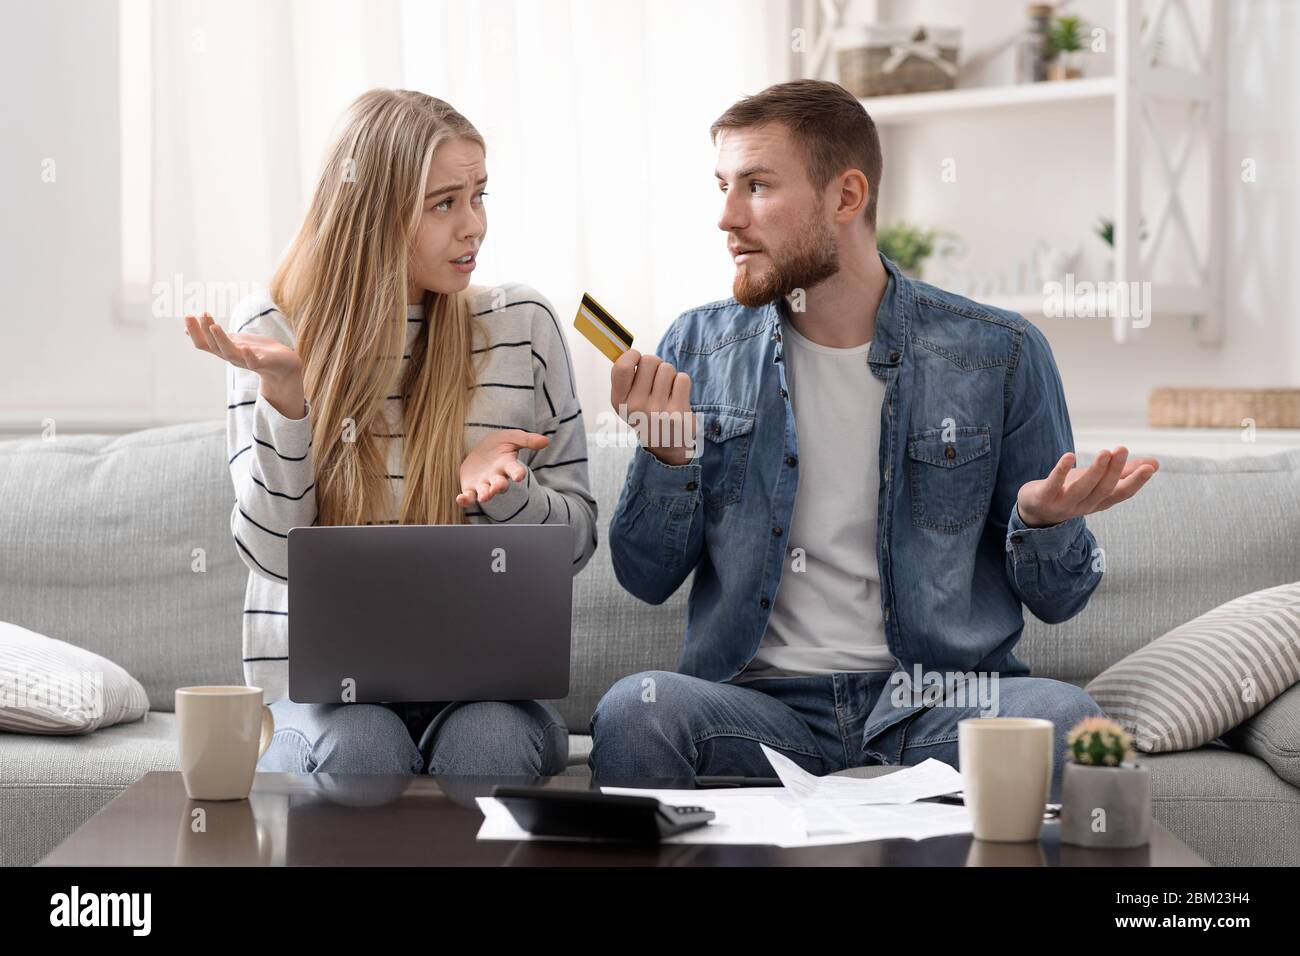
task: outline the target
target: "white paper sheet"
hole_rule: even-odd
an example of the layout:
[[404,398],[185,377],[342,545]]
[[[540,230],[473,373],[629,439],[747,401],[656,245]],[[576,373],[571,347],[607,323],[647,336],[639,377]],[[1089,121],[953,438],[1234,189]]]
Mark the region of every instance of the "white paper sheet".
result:
[[962,790],[961,773],[948,764],[930,757],[921,763],[872,778],[829,776],[818,777],[811,774],[777,751],[760,743],[761,748],[785,787],[790,793],[804,800],[848,806],[871,804],[905,804]]
[[891,839],[921,840],[939,836],[973,832],[969,811],[963,806],[924,802],[898,805],[867,805],[805,804],[803,809],[806,831],[804,846],[852,843]]
[[954,833],[972,833],[972,825],[967,807],[929,802],[893,805],[848,803],[838,800],[809,800],[796,796],[789,789],[770,787],[703,789],[656,789],[601,787],[603,793],[654,797],[664,804],[703,806],[716,812],[763,796],[776,801],[798,820],[802,835],[795,842],[782,842],[782,837],[772,838],[760,832],[759,839],[744,841],[788,847],[838,844],[887,839],[917,840]]

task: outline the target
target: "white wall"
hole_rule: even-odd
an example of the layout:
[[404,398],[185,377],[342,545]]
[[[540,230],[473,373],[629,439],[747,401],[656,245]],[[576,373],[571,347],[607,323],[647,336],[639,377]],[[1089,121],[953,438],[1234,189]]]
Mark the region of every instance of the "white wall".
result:
[[[154,114],[158,141],[152,151],[156,201],[151,282],[201,282],[208,287],[264,284],[302,216],[331,127],[347,102],[367,87],[406,85],[444,97],[462,109],[487,135],[495,212],[476,283],[524,281],[544,292],[567,321],[582,291],[591,290],[652,347],[673,317],[686,307],[729,294],[731,269],[719,231],[708,123],[737,97],[779,79],[786,62],[782,0],[724,0],[696,10],[689,0],[627,0],[618,8],[605,0],[460,4],[375,0],[362,8],[353,0],[225,0],[219,7],[192,0],[154,4],[155,61],[172,80]],[[147,317],[147,306],[127,322],[113,315],[119,259],[116,8],[109,0],[0,0],[9,54],[0,60],[6,103],[1,259],[12,306],[0,326],[0,351],[14,371],[0,378],[0,432],[32,434],[51,416],[61,430],[121,430],[170,421],[220,418],[225,403],[222,363],[191,348],[179,319]],[[603,408],[608,400],[606,360],[575,341],[573,349],[584,407]],[[589,147],[578,151],[563,126],[579,115]],[[57,183],[40,184],[40,158],[59,160]],[[537,28],[514,53],[516,31]]]
[[[7,94],[0,103],[5,148],[0,153],[0,272],[8,307],[0,321],[0,432],[35,435],[48,415],[65,431],[91,426],[108,430],[220,416],[221,372],[208,356],[192,355],[179,325],[117,322],[113,314],[118,262],[115,4],[82,0],[1,0],[0,79]],[[1053,343],[1077,427],[1105,427],[1143,421],[1149,388],[1169,384],[1300,386],[1300,322],[1288,288],[1300,262],[1296,241],[1299,78],[1292,51],[1300,40],[1300,5],[1288,0],[1237,0],[1231,4],[1228,130],[1230,224],[1227,258],[1229,305],[1222,348],[1200,348],[1183,318],[1155,324],[1121,347],[1111,343],[1105,321],[1038,320]],[[1105,118],[1088,125],[1088,108],[991,125],[979,120],[886,134],[882,221],[901,209],[906,216],[956,230],[969,240],[973,268],[996,268],[1024,256],[1038,235],[1067,246],[1077,239],[1095,256],[1101,253],[1090,227],[1110,195],[1111,164]],[[628,223],[631,234],[650,229],[656,244],[679,240],[691,266],[673,292],[647,304],[633,295],[624,317],[649,342],[680,308],[729,294],[730,280],[706,166],[698,191],[655,198],[652,225]],[[699,141],[657,153],[653,160],[679,168],[685,161],[708,163],[707,120],[726,104],[685,102],[689,128],[699,127]],[[969,34],[972,50],[1023,18],[1022,0],[983,0]],[[973,6],[954,0],[917,0],[906,7],[909,20],[958,23]],[[934,173],[934,158],[960,152],[959,183],[942,186]],[[684,97],[691,67],[678,76],[659,76],[665,96]],[[1257,158],[1259,182],[1243,186],[1235,177],[1238,159]],[[268,274],[280,237],[262,236],[256,254]],[[740,93],[754,91],[758,67],[743,75],[732,60]],[[572,290],[551,292],[542,275],[522,277],[560,300]],[[44,159],[56,161],[56,182],[41,182]],[[1081,173],[1064,155],[1081,151],[1089,158]],[[581,397],[589,408],[602,400],[593,388]],[[1109,0],[1093,0],[1083,11],[1109,8]],[[232,134],[225,122],[212,127],[214,137]],[[610,245],[593,257],[619,254]],[[771,49],[754,57],[772,63]],[[234,268],[219,281],[243,276]]]
[[[117,326],[110,318],[118,279],[118,181],[115,4],[55,0],[39,3],[0,1],[0,90],[0,128],[4,133],[0,158],[0,282],[6,303],[0,324],[0,423],[20,422],[23,432],[36,432],[42,418],[74,409],[110,417],[129,417],[153,405],[152,351],[145,328]],[[53,159],[54,182],[42,181],[43,162]]]

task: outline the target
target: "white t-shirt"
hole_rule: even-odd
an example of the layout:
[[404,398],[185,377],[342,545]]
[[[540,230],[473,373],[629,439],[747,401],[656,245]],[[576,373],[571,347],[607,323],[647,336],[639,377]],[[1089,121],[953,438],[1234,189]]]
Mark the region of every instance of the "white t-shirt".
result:
[[881,609],[876,543],[879,473],[880,414],[886,385],[873,374],[867,360],[869,343],[851,348],[833,348],[814,343],[802,336],[783,318],[784,359],[789,397],[794,409],[799,463],[799,478],[781,578],[761,647],[741,678],[843,672],[893,670],[896,662],[887,647]]

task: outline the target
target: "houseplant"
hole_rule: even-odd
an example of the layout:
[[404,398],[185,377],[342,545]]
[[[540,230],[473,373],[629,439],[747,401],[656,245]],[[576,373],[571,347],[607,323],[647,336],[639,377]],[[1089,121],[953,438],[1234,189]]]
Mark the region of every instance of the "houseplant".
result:
[[[1112,254],[1106,261],[1106,279],[1114,279],[1114,262],[1113,258],[1114,242],[1114,220],[1107,218],[1100,218],[1093,228],[1095,233],[1106,245]],[[1147,232],[1145,226],[1145,217],[1139,219],[1139,242],[1147,240]]]
[[1052,80],[1070,79],[1082,77],[1081,53],[1083,49],[1083,36],[1084,24],[1081,18],[1074,16],[1059,17],[1051,24],[1047,36],[1047,48],[1046,52],[1050,62],[1048,76]]
[[1067,757],[1061,784],[1061,843],[1093,848],[1119,848],[1141,846],[1148,843],[1151,815],[1151,784],[1149,768],[1136,765],[1132,738],[1119,724],[1105,717],[1089,717],[1079,722],[1067,735]]
[[935,240],[938,235],[934,230],[928,230],[903,222],[895,222],[880,228],[877,234],[876,241],[879,252],[897,265],[906,274],[914,278],[919,278],[920,270],[925,260],[933,253]]

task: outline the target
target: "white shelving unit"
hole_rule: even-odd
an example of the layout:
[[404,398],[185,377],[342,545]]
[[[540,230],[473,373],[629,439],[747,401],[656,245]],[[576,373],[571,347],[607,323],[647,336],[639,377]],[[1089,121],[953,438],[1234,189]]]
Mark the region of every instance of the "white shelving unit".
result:
[[[1150,281],[1150,307],[1155,315],[1192,315],[1200,343],[1213,347],[1222,343],[1224,302],[1222,257],[1225,222],[1225,182],[1224,136],[1226,0],[1204,0],[1204,26],[1198,27],[1186,0],[1114,0],[1114,76],[869,98],[862,101],[878,126],[886,127],[1045,108],[1064,110],[1083,103],[1103,103],[1112,129],[1114,171],[1114,273],[1105,281],[1121,283]],[[827,72],[835,31],[843,25],[848,0],[791,0],[791,22],[813,24],[807,52],[791,52],[791,76],[821,77]],[[1180,18],[1192,67],[1154,65],[1153,42],[1170,16]],[[1197,145],[1206,147],[1209,189],[1184,196],[1183,181],[1189,156]],[[1156,260],[1170,241],[1179,241],[1193,281],[1161,277]],[[1171,151],[1155,117],[1157,107],[1184,111],[1183,141]],[[1043,314],[1044,296],[1020,295],[990,298],[988,303],[1027,314]],[[1117,314],[1109,318],[1116,343],[1128,339],[1129,318]],[[1197,237],[1188,211],[1204,203],[1205,234]],[[1143,159],[1148,148],[1156,158],[1155,182],[1143,176]],[[1138,237],[1144,209],[1152,226],[1144,239]]]
[[967,116],[977,111],[1017,110],[1030,107],[1067,107],[1073,103],[1114,100],[1117,82],[1113,76],[1064,81],[1055,81],[999,87],[957,89],[949,91],[874,97],[862,101],[878,126],[904,125],[930,121],[940,118]]

